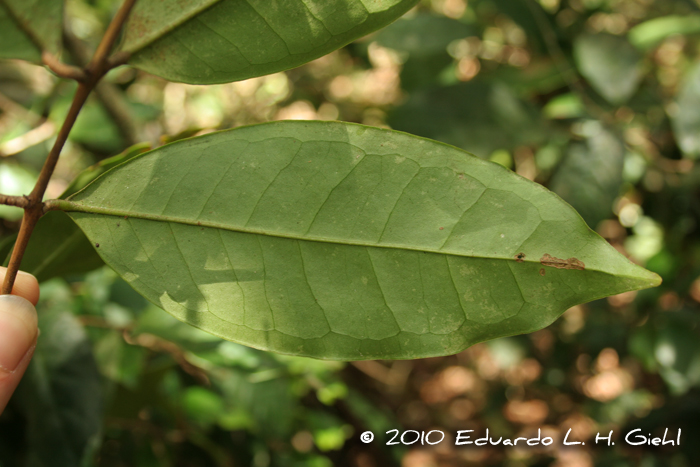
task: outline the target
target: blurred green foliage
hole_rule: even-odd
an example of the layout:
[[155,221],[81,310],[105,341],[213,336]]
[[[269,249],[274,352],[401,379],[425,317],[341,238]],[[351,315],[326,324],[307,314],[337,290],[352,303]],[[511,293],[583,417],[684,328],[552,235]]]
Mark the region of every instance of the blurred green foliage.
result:
[[[75,189],[142,146],[108,160],[134,143],[157,145],[204,132],[275,119],[335,119],[385,126],[448,142],[501,164],[554,190],[579,211],[588,223],[616,247],[664,278],[661,288],[621,295],[573,308],[552,326],[536,333],[479,344],[456,356],[415,361],[335,363],[269,354],[221,340],[179,322],[147,302],[99,261],[81,236],[65,244],[73,233],[63,219],[45,219],[44,235],[60,237],[49,251],[31,247],[26,265],[44,280],[39,308],[42,333],[36,357],[14,400],[0,419],[0,465],[199,466],[484,466],[700,466],[700,431],[700,181],[700,2],[691,0],[425,0],[400,21],[341,50],[296,69],[242,82],[206,87],[170,83],[123,66],[111,72],[82,115],[49,188],[50,198]],[[0,64],[0,191],[11,195],[28,192],[47,152],[74,88],[39,66],[4,60]],[[384,446],[389,429],[486,430],[509,438],[541,429],[591,441],[572,449],[532,450],[454,447],[450,437],[439,446]],[[96,45],[116,4],[110,0],[69,0],[66,60],[76,61]],[[681,447],[596,446],[591,437],[614,429],[616,434],[635,428],[660,436],[665,428],[683,430]],[[0,258],[5,259],[18,228],[19,211],[1,208]],[[367,429],[376,432],[374,444],[362,444],[358,436]]]

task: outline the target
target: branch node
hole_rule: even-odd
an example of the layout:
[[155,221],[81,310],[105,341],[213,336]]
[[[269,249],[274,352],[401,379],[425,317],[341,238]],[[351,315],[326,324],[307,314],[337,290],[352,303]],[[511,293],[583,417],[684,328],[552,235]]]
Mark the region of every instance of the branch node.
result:
[[108,67],[110,69],[123,65],[127,63],[131,55],[130,52],[122,51],[117,52],[107,59]]
[[48,52],[44,51],[42,54],[42,62],[55,74],[60,77],[68,79],[72,79],[79,82],[84,82],[88,79],[85,71],[77,67],[63,63],[55,56]]

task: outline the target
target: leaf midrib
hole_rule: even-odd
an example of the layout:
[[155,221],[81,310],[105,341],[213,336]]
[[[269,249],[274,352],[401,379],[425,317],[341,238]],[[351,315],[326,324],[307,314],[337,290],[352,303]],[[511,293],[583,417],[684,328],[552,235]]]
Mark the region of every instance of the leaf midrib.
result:
[[[342,245],[394,249],[447,255],[461,257],[502,260],[516,262],[525,262],[541,264],[539,260],[525,259],[521,260],[508,256],[489,256],[469,254],[441,249],[427,249],[414,247],[407,245],[384,243],[375,243],[355,241],[340,241],[336,238],[316,237],[278,233],[267,230],[248,228],[239,228],[217,222],[194,220],[177,217],[92,206],[67,200],[49,200],[46,205],[51,209],[69,212],[77,212],[104,215],[113,217],[132,218],[161,222],[168,222],[199,227],[212,228],[236,232],[290,239]],[[586,267],[585,271],[594,271],[610,275],[610,272],[592,268]],[[638,279],[636,276],[623,276]]]

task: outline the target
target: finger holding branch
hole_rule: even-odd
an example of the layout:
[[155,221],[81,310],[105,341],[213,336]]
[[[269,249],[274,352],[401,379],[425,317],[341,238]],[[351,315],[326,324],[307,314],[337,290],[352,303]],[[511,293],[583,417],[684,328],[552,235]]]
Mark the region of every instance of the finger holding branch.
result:
[[[39,297],[39,286],[36,278],[30,274],[19,272],[12,291],[12,295],[0,295],[0,414],[3,411],[25,372],[32,357],[38,336],[37,315],[35,307]],[[0,268],[0,279],[4,279],[7,272],[6,268]]]

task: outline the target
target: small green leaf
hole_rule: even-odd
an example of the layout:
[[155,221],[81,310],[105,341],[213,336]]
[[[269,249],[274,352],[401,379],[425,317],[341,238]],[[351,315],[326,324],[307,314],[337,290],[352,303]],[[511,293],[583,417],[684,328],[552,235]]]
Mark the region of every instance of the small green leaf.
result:
[[629,100],[636,91],[643,77],[641,55],[639,51],[629,43],[626,38],[607,34],[581,35],[574,44],[574,56],[581,75],[587,79],[593,89],[612,104],[621,104]]
[[224,409],[224,402],[221,396],[205,388],[195,386],[185,389],[181,403],[182,407],[189,418],[204,425],[210,425],[216,422],[221,416]]
[[628,34],[629,41],[636,47],[645,50],[653,47],[668,37],[673,35],[686,34],[695,34],[700,33],[700,15],[696,14],[690,14],[685,16],[666,16],[649,20],[637,25],[630,30]]
[[0,0],[0,53],[0,58],[11,58],[28,60],[40,64],[42,51],[48,51],[54,54],[60,50],[63,15],[63,0]]
[[184,2],[177,0],[143,1],[137,3],[126,27],[125,38],[120,50],[132,54],[128,64],[170,80],[198,84],[209,84],[236,81],[289,69],[320,57],[392,22],[416,4],[418,0],[247,0],[199,0]]
[[659,277],[631,263],[588,227],[571,207],[552,193],[498,165],[474,157],[454,147],[402,133],[351,124],[326,122],[276,122],[216,133],[163,146],[112,169],[69,200],[51,201],[52,206],[67,210],[95,245],[103,259],[140,293],[181,320],[229,340],[276,352],[332,359],[413,358],[456,353],[477,342],[501,336],[530,332],[548,325],[570,306],[613,294],[659,285]]

